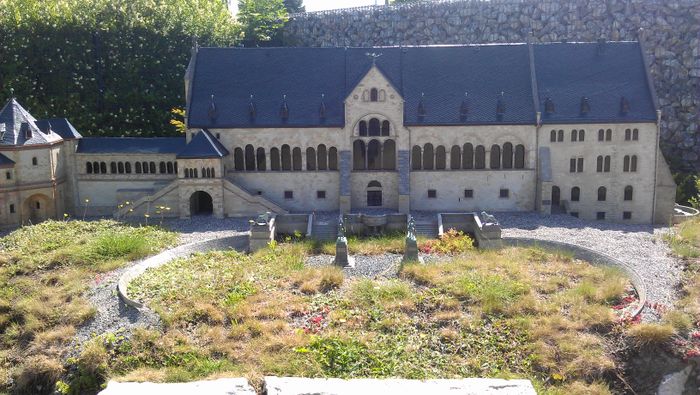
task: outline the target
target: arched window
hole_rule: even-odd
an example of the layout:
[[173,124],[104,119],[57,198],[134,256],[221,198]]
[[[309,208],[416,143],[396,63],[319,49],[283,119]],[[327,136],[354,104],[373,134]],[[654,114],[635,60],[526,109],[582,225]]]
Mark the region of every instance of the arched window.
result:
[[208,169],[204,168],[201,168],[202,178],[208,178]]
[[480,145],[478,145],[475,149],[475,166],[473,166],[477,169],[484,169],[485,167],[485,150],[484,146]]
[[289,171],[292,169],[292,165],[291,150],[289,146],[290,145],[284,144],[281,149],[281,167],[283,171]]
[[457,145],[453,145],[450,152],[450,169],[455,170],[457,170],[461,168],[461,151],[459,146]]
[[416,145],[412,147],[411,157],[412,169],[415,170],[420,170],[422,167],[422,155],[420,146]]
[[603,129],[599,129],[598,134],[598,141],[604,141],[604,133],[605,133]]
[[556,142],[557,137],[557,133],[556,130],[551,130],[550,135],[550,142]]
[[149,169],[150,173],[155,174],[156,172],[156,167],[155,162],[149,162]]
[[571,140],[572,142],[576,142],[577,141],[578,131],[574,129],[574,130],[571,131]]
[[125,162],[124,167],[125,165],[125,173],[130,174],[132,173],[131,163],[129,162]]
[[571,188],[571,193],[570,200],[573,201],[579,201],[580,199],[580,188],[575,186]]
[[355,140],[353,144],[353,170],[365,170],[366,168],[365,162],[366,154],[365,145],[364,141],[360,140]]
[[434,168],[434,152],[433,145],[429,143],[428,143],[424,145],[423,150],[423,167],[422,165],[423,170],[433,170]]
[[609,156],[605,156],[604,161],[604,172],[610,172],[611,161],[611,157]]
[[86,173],[88,174],[92,174],[93,172],[93,167],[91,162],[87,162],[86,165]]
[[578,133],[578,140],[579,142],[583,142],[585,139],[585,130],[579,130]]
[[169,174],[173,174],[174,171],[173,164],[172,162],[167,162],[167,166],[166,164],[167,169],[167,173]]
[[328,166],[329,170],[338,170],[338,163],[337,150],[335,147],[331,147],[328,151]]
[[165,174],[167,171],[166,165],[165,162],[161,161],[159,164],[159,170],[161,174]]
[[213,178],[217,177],[215,175],[215,169],[213,168],[211,168],[211,172],[210,174],[212,178]]
[[474,151],[473,146],[470,142],[463,145],[462,160],[462,169],[473,169],[474,165]]
[[370,101],[373,102],[377,102],[378,100],[378,91],[376,88],[372,88],[370,91]]
[[637,170],[637,157],[638,156],[634,155],[631,157],[630,170],[632,172],[636,172]]
[[502,159],[503,168],[506,169],[511,169],[513,166],[513,147],[511,143],[510,142],[506,142],[503,146]]
[[611,129],[607,129],[605,133],[605,140],[607,141],[611,141],[612,137],[612,131]]
[[515,168],[518,169],[523,169],[525,166],[525,149],[524,145],[520,144],[515,147]]
[[367,136],[367,122],[363,120],[359,122],[359,135],[362,136]]
[[598,201],[605,201],[606,199],[606,188],[601,186],[600,188],[599,186],[597,193]]
[[564,138],[564,132],[563,130],[559,130],[558,132],[558,136],[557,141],[559,142],[563,142]]
[[106,164],[105,162],[100,162],[100,167],[99,165],[100,171],[100,173],[105,174],[107,173],[107,169]]
[[142,167],[141,162],[135,162],[135,173],[137,174],[141,174],[142,172]]
[[446,150],[444,146],[440,145],[441,146],[437,146],[435,153],[436,154],[435,167],[438,170],[445,170],[446,168]]
[[494,144],[491,148],[490,155],[490,168],[493,169],[499,169],[500,167],[500,161],[501,157],[500,146]]
[[633,187],[631,186],[626,186],[624,189],[624,199],[625,201],[629,201],[633,200]]
[[299,147],[295,147],[292,151],[292,158],[293,170],[296,171],[301,171],[302,169],[302,155],[301,150]]
[[367,188],[380,188],[383,186],[377,181],[370,181],[368,184]]
[[186,168],[184,172],[184,178],[190,178],[189,169]]
[[639,139],[639,130],[635,128],[632,132],[632,140],[636,140],[635,141]]
[[280,151],[278,148],[274,147],[270,149],[271,165],[271,170],[274,171],[279,171],[281,170],[281,166]]
[[367,169],[372,170],[381,170],[381,143],[377,140],[372,140],[368,143],[367,150]]
[[260,171],[265,171],[267,166],[267,163],[265,149],[262,147],[258,147],[256,151],[256,158],[257,170]]
[[318,170],[327,170],[328,154],[326,149],[326,145],[320,144],[317,149],[317,166]]
[[310,147],[309,146],[306,150],[306,165],[307,171],[315,171],[316,169],[316,153],[314,148]]
[[116,162],[110,162],[110,173],[114,174],[117,173],[117,166]]
[[149,173],[149,169],[148,162],[144,161],[142,163],[143,174],[147,174]]
[[384,136],[389,136],[390,134],[390,124],[388,120],[384,120],[381,124],[381,135]]
[[386,170],[394,170],[396,167],[396,145],[394,140],[389,139],[384,142],[383,146],[382,159],[383,163],[382,167]]
[[199,178],[198,171],[197,167],[196,169],[195,167],[193,170],[193,177],[195,178]]
[[630,170],[630,157],[629,155],[625,155],[623,159],[623,172],[629,172]]
[[98,174],[101,173],[100,168],[100,164],[97,162],[93,162],[92,164],[93,172],[94,174]]
[[603,156],[598,156],[596,162],[596,171],[598,172],[602,172],[603,170]]
[[250,171],[254,171],[256,168],[254,147],[249,144],[245,146],[245,170]]
[[119,162],[117,163],[118,173],[120,174],[124,174],[124,166],[123,162]]
[[177,174],[178,172],[178,163],[176,162],[175,161],[173,165],[174,167],[174,173]]
[[244,162],[245,164],[244,158],[243,151],[240,147],[236,147],[234,150],[234,169],[237,171],[242,171],[245,169]]
[[371,136],[380,136],[380,123],[378,119],[376,118],[371,118],[369,122],[368,135]]
[[625,139],[626,141],[630,141],[631,139],[631,129],[625,129]]

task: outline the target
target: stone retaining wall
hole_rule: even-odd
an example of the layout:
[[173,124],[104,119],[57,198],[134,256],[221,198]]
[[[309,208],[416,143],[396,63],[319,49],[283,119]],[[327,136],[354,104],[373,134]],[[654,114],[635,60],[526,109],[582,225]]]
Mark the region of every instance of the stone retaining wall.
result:
[[385,7],[378,6],[339,10],[294,14],[285,28],[284,36],[287,45],[310,46],[356,46],[454,44],[524,42],[531,31],[535,42],[566,41],[594,41],[599,38],[614,40],[637,40],[641,28],[662,112],[662,149],[674,169],[700,169],[700,139],[698,135],[700,106],[700,0],[524,0],[456,0],[452,1],[430,1]]

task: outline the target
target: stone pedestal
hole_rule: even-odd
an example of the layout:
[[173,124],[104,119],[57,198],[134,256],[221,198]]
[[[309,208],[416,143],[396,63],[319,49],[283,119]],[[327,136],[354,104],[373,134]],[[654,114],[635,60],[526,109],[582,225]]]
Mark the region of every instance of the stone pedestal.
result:
[[347,243],[347,239],[344,237],[339,237],[336,242],[336,254],[334,259],[333,264],[343,267],[354,267],[354,258],[350,256]]
[[422,262],[418,254],[417,240],[414,238],[407,237],[405,241],[405,248],[402,262],[406,263],[409,262]]
[[266,215],[257,217],[259,218],[255,221],[251,221],[250,226],[249,248],[248,249],[251,253],[267,247],[269,243],[275,239],[276,230],[275,223],[275,217],[267,213]]

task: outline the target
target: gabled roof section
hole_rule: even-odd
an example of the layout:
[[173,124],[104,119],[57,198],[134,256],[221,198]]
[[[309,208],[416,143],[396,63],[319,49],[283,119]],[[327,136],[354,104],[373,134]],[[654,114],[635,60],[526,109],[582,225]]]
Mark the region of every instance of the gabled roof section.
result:
[[10,159],[6,156],[1,153],[0,154],[0,168],[10,168],[14,167],[15,163],[14,161]]
[[17,102],[15,98],[11,98],[0,111],[0,130],[4,126],[5,130],[0,140],[0,145],[24,146],[28,145],[47,144],[63,140],[57,133],[43,133],[37,125],[37,120]]
[[109,154],[113,153],[136,154],[177,154],[185,148],[186,142],[185,137],[138,138],[127,137],[85,137],[79,140],[76,152],[84,154]]
[[[554,112],[550,113],[543,112],[542,123],[592,123],[656,121],[652,90],[648,83],[644,61],[638,42],[600,42],[598,43],[551,43],[534,45],[534,57],[540,105],[544,108],[544,102],[549,97],[554,105]],[[583,96],[588,99],[590,110],[585,113],[581,113],[581,104]],[[623,96],[630,105],[627,112],[620,111]]]
[[215,158],[220,158],[228,155],[229,153],[227,149],[207,130],[201,130],[195,134],[191,140],[181,152],[177,156],[177,158],[182,159]]
[[65,140],[69,140],[82,138],[82,136],[68,120],[64,118],[53,118],[49,119],[39,120],[35,122],[37,126],[44,134],[51,132],[57,133],[59,136]]

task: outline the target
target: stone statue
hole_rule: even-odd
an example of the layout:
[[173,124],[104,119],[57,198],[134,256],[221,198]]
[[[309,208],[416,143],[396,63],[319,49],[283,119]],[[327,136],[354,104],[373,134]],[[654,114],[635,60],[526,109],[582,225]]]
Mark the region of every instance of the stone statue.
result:
[[342,213],[339,218],[337,239],[336,242],[336,254],[333,261],[334,264],[343,267],[354,267],[354,257],[349,256],[349,252],[347,240],[345,236],[345,231],[344,218]]
[[481,218],[485,226],[486,225],[500,225],[494,216],[489,214],[482,210],[481,214]]
[[256,224],[259,225],[263,226],[264,225],[268,225],[269,223],[270,216],[270,212],[266,212],[266,213],[258,215],[255,221]]
[[407,231],[407,239],[414,240],[416,240],[415,227],[415,221],[413,217],[409,214],[408,216]]
[[419,262],[421,261],[418,254],[418,249],[415,231],[415,221],[410,214],[407,217],[407,235],[405,241],[405,249],[404,251],[403,262]]
[[345,233],[344,216],[341,214],[339,218],[337,237],[337,241],[346,240]]

